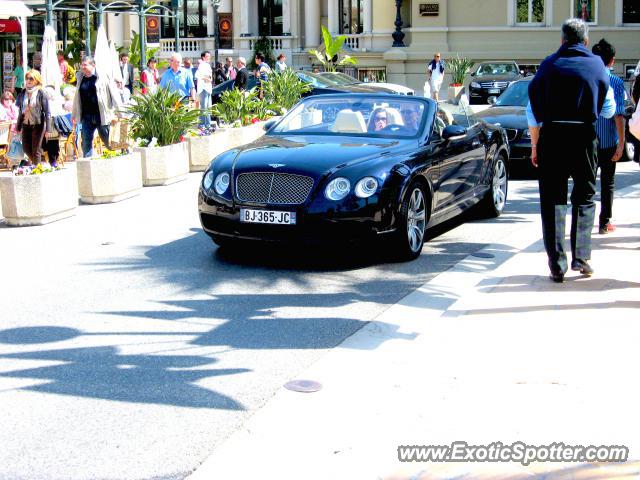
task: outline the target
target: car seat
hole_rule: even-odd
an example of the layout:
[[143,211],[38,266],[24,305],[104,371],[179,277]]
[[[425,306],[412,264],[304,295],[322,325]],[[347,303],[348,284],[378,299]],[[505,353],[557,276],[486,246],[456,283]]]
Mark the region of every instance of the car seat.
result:
[[334,122],[330,129],[331,132],[342,133],[367,133],[366,125],[363,117],[361,113],[357,111],[353,111],[349,109],[339,111]]
[[388,107],[386,110],[388,118],[387,124],[390,125],[404,125],[404,122],[400,113],[396,108],[392,108]]

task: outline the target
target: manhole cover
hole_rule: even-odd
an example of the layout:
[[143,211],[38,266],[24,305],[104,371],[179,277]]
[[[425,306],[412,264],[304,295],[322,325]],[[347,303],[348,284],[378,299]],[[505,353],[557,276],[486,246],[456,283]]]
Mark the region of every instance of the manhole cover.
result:
[[285,384],[284,387],[292,391],[307,393],[310,393],[318,391],[322,388],[322,385],[318,382],[310,380],[294,380]]
[[481,252],[475,252],[470,255],[479,258],[495,258],[495,255],[489,253]]

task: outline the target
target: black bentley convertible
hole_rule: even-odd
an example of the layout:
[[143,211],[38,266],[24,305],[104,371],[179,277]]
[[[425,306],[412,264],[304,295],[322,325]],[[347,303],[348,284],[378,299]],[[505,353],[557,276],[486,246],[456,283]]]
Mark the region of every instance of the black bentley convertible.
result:
[[266,125],[267,132],[262,138],[250,144],[224,152],[214,159],[204,174],[199,193],[199,213],[203,230],[219,245],[233,244],[239,240],[296,241],[340,241],[384,236],[390,239],[398,256],[408,259],[416,258],[421,252],[427,228],[457,215],[477,204],[489,216],[498,216],[504,208],[507,196],[508,143],[503,129],[478,120],[466,106],[434,102],[424,98],[378,94],[340,94],[308,97],[299,103],[284,118]]

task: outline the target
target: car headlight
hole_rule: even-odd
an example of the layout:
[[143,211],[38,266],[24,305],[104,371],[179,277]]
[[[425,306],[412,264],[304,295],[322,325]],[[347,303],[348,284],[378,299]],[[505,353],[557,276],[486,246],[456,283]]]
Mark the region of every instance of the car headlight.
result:
[[350,189],[350,183],[348,179],[343,177],[339,177],[329,182],[325,189],[325,196],[327,199],[336,201],[342,199],[349,193]]
[[355,193],[357,197],[364,198],[368,198],[376,192],[378,185],[378,183],[376,179],[372,177],[365,177],[358,181],[355,187]]
[[229,186],[230,180],[230,176],[228,172],[223,172],[219,174],[215,177],[214,188],[218,195],[221,195],[225,193]]
[[209,190],[211,187],[213,183],[214,176],[212,171],[208,171],[205,175],[203,179],[203,186],[205,190]]
[[470,85],[471,88],[477,88],[477,89],[481,88],[481,85],[477,82],[471,82]]
[[530,131],[528,129],[524,129],[526,130],[523,130],[522,135],[523,138],[530,138],[531,134],[530,136]]

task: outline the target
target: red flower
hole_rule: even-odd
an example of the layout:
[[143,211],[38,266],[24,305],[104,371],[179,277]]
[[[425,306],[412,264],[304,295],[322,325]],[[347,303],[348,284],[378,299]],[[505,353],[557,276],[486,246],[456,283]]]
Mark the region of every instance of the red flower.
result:
[[254,124],[258,122],[260,120],[256,117],[254,117],[251,119],[251,123]]
[[180,142],[184,142],[185,140],[185,139],[184,135],[181,135],[180,138]]

